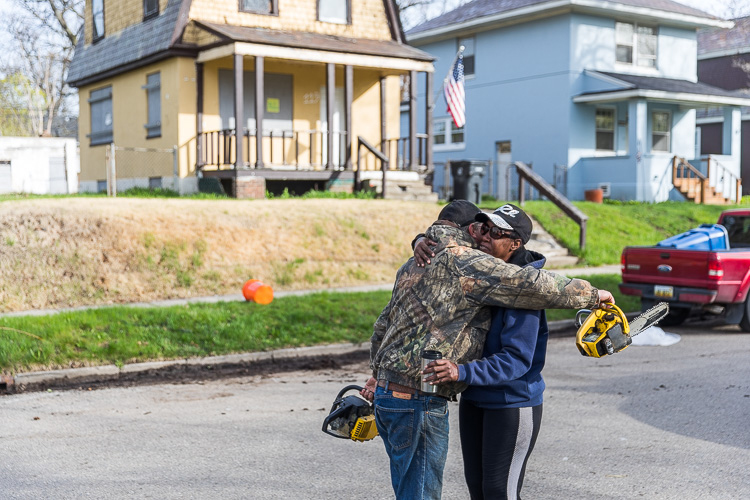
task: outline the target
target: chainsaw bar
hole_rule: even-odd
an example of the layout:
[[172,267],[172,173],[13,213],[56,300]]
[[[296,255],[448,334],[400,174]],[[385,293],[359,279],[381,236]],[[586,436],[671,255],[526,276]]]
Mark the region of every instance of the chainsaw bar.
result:
[[669,311],[669,307],[667,302],[660,302],[635,318],[629,322],[630,330],[629,334],[632,338],[657,323],[667,315]]

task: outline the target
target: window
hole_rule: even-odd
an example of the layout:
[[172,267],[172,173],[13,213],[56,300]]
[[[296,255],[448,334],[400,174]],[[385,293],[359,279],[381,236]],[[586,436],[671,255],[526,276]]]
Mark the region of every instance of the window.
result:
[[105,32],[104,19],[104,6],[103,4],[104,0],[92,0],[93,40],[96,41],[104,37]]
[[449,116],[447,117],[435,119],[433,123],[433,137],[435,150],[452,150],[463,149],[465,140],[464,135],[464,128],[457,128],[452,118]]
[[351,24],[351,10],[350,6],[351,0],[318,0],[318,21],[342,24]]
[[109,144],[113,139],[112,95],[111,87],[91,91],[88,101],[90,105],[91,119],[91,132],[88,136],[90,139],[90,145]]
[[614,151],[615,112],[615,110],[610,108],[596,108],[596,150],[607,151]]
[[652,150],[657,151],[670,152],[670,142],[671,114],[667,111],[654,111],[652,114]]
[[161,137],[161,115],[160,92],[160,73],[147,75],[147,83],[142,88],[146,90],[147,98],[147,122],[144,126],[147,132],[146,138]]
[[470,37],[466,38],[458,38],[458,46],[464,46],[463,58],[464,64],[464,73],[465,77],[472,76],[475,74],[475,60],[474,37]]
[[159,0],[143,0],[143,19],[146,20],[157,16],[159,12]]
[[656,29],[652,27],[642,26],[636,24],[616,22],[616,61],[620,63],[631,64],[646,67],[656,67],[657,42]]
[[239,10],[242,12],[261,14],[267,14],[278,15],[278,0],[239,0]]

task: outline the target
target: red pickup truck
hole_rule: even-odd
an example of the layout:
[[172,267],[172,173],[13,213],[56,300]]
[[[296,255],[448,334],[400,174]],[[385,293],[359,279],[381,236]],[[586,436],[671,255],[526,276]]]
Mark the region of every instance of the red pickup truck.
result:
[[[660,325],[671,326],[682,324],[692,313],[721,316],[727,324],[739,324],[743,331],[750,332],[750,300],[748,292],[750,285],[750,208],[726,210],[720,216],[716,227],[705,225],[698,229],[669,239],[651,247],[625,247],[621,257],[622,281],[618,286],[624,295],[640,296],[643,311],[660,301],[668,301],[671,313],[661,321]],[[711,238],[718,234],[719,238],[712,242]]]

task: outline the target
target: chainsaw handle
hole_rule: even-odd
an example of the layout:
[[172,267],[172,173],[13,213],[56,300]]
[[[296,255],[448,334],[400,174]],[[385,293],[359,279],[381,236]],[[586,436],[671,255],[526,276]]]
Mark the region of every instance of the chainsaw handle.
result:
[[583,323],[583,315],[587,316],[591,314],[593,310],[585,309],[580,309],[576,314],[575,319],[575,323],[574,323],[577,328],[581,327]]
[[345,387],[344,387],[338,394],[336,398],[338,400],[342,398],[345,393],[351,390],[363,391],[363,387],[356,385],[349,385]]

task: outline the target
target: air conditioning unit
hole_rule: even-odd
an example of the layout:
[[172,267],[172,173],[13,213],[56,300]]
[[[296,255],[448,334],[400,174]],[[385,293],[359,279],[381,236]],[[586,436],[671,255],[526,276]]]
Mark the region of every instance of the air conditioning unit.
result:
[[611,194],[611,183],[607,182],[605,183],[600,183],[598,184],[598,188],[602,190],[603,198],[609,198]]

